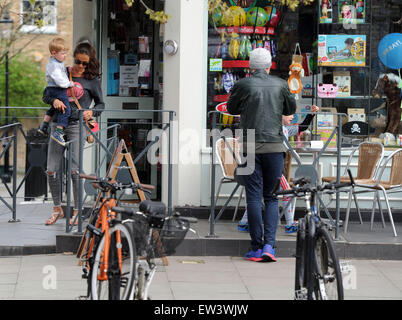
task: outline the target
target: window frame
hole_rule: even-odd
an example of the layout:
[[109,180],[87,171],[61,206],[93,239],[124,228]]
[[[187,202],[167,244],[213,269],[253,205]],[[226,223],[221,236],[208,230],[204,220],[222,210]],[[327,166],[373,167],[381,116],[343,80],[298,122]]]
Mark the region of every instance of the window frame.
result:
[[[40,28],[38,26],[34,25],[27,25],[23,23],[24,5],[24,1],[29,1],[27,0],[20,0],[20,13],[21,11],[20,26],[21,24],[20,32],[24,33],[41,34],[57,34],[58,16],[57,14],[58,10],[58,4],[57,0],[51,0],[55,2],[54,3],[53,7],[55,12],[54,17],[54,24],[50,25],[47,25]],[[47,0],[35,0],[38,1],[49,1]]]

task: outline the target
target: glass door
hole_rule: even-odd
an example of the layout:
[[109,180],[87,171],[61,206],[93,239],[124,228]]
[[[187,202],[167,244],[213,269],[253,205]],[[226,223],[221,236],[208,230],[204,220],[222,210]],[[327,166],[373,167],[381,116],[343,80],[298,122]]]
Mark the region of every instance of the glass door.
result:
[[[162,82],[163,78],[162,73],[163,67],[162,40],[160,34],[160,25],[153,22],[145,12],[145,8],[138,0],[129,8],[124,0],[101,0],[100,11],[101,27],[98,33],[100,44],[102,71],[102,84],[106,109],[102,116],[102,126],[106,126],[120,121],[120,127],[118,131],[118,136],[126,140],[126,145],[130,145],[133,159],[141,153],[141,149],[146,147],[146,138],[144,141],[144,130],[161,126],[159,117],[153,112],[138,112],[134,110],[156,110],[161,109]],[[157,165],[145,164],[146,156],[140,160],[137,165],[141,166],[140,182],[153,184],[160,190],[160,176]],[[162,10],[164,5],[162,0],[149,0],[145,2],[151,9]],[[104,142],[107,138],[106,131],[102,137]],[[160,198],[160,192],[158,192],[157,198]]]

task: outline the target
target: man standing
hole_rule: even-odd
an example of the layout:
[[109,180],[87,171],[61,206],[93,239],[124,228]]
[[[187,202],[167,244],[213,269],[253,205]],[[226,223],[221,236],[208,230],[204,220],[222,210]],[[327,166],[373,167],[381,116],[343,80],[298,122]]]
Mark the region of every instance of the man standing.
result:
[[[248,217],[251,240],[251,250],[243,258],[253,261],[276,261],[275,251],[274,247],[278,220],[278,199],[273,196],[273,188],[282,174],[285,148],[283,142],[282,115],[290,115],[296,112],[296,102],[290,92],[286,81],[270,75],[272,60],[270,52],[262,47],[252,51],[250,55],[250,68],[252,76],[238,81],[233,88],[227,105],[229,114],[241,115],[240,127],[244,131],[252,129],[255,133],[255,141],[251,142],[245,139],[242,150],[250,149],[255,150],[255,167],[252,173],[244,177],[246,193]],[[263,215],[262,213],[262,197],[266,207]]]

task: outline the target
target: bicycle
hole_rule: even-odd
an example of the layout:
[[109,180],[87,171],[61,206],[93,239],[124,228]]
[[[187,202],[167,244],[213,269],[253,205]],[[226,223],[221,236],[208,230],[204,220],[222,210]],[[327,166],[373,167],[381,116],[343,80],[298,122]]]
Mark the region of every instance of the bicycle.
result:
[[93,186],[102,192],[101,203],[100,207],[94,211],[87,226],[89,237],[89,241],[84,255],[83,272],[83,278],[88,280],[87,298],[94,300],[106,299],[111,300],[127,300],[130,296],[133,286],[135,274],[136,260],[136,249],[131,232],[122,221],[121,215],[113,210],[113,207],[118,205],[119,200],[116,196],[118,190],[132,189],[135,190],[140,189],[146,192],[155,188],[149,185],[130,183],[124,184],[97,177],[80,174],[80,177],[93,181]]
[[306,215],[302,218],[298,220],[298,230],[296,240],[295,286],[295,300],[343,300],[344,296],[341,269],[335,249],[333,240],[327,228],[331,229],[333,227],[323,222],[317,212],[315,204],[315,200],[318,192],[322,192],[331,193],[338,192],[338,189],[354,185],[354,181],[349,169],[348,173],[351,182],[341,183],[331,183],[321,186],[314,186],[310,185],[311,179],[307,177],[302,177],[295,179],[294,185],[290,190],[278,191],[279,186],[277,185],[274,190],[274,195],[291,195],[304,198],[306,207]]
[[171,216],[166,216],[166,206],[161,202],[154,202],[149,200],[141,201],[138,212],[131,208],[117,207],[113,207],[112,210],[123,215],[127,215],[130,217],[122,222],[123,224],[129,225],[132,230],[137,249],[137,256],[136,273],[134,287],[131,294],[130,299],[135,300],[150,300],[149,292],[149,288],[156,270],[156,263],[155,259],[162,255],[166,256],[174,253],[176,248],[182,241],[189,230],[196,232],[190,228],[190,223],[196,223],[198,219],[189,217],[183,217],[176,213]]

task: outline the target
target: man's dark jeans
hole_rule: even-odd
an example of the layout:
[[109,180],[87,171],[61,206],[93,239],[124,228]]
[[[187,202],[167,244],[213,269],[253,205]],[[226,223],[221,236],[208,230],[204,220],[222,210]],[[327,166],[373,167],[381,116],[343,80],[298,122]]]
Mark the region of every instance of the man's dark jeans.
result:
[[[255,169],[253,173],[245,178],[245,183],[248,218],[252,249],[256,250],[263,247],[266,244],[270,244],[273,248],[275,241],[278,219],[278,199],[272,195],[273,189],[277,180],[281,177],[284,163],[284,153],[265,153],[265,154],[255,154]],[[265,207],[264,213],[262,213],[262,199],[264,199]]]

